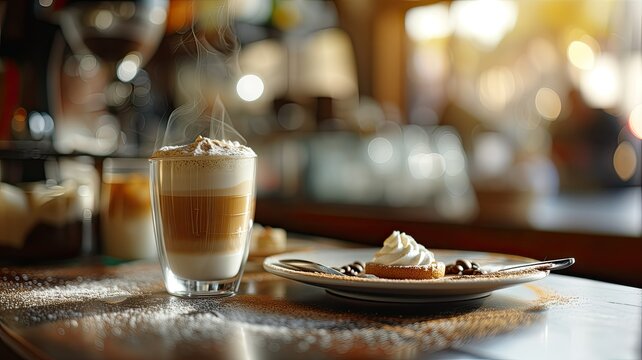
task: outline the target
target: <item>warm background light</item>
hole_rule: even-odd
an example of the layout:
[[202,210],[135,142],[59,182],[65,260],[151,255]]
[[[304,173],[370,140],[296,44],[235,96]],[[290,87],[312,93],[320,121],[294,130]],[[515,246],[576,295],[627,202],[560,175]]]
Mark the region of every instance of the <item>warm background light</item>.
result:
[[242,100],[250,102],[259,99],[263,93],[264,89],[264,85],[262,79],[256,75],[251,74],[245,75],[239,79],[236,89],[237,89],[237,93]]
[[613,55],[602,54],[599,58],[596,59],[595,66],[590,70],[582,74],[580,81],[580,89],[586,101],[591,107],[604,109],[613,108],[617,106],[620,99],[621,89],[618,62]]
[[455,25],[455,30],[456,34],[471,39],[477,44],[485,48],[490,49],[496,47],[506,34],[514,28],[518,13],[518,9],[515,2],[503,0],[472,0],[470,1],[456,1],[451,4],[451,9],[452,21]]
[[628,124],[631,131],[637,138],[642,139],[642,104],[635,107],[631,112],[629,116]]
[[298,73],[293,77],[295,89],[302,91],[305,95],[313,97],[329,97],[339,99],[344,99],[356,95],[358,90],[357,86],[356,69],[351,41],[348,35],[340,29],[333,28],[320,31],[310,36],[300,55],[300,67],[296,69]]
[[406,32],[413,40],[418,41],[449,36],[451,32],[451,27],[449,19],[449,10],[447,4],[437,4],[428,6],[418,7],[408,10],[405,21]]
[[549,88],[541,88],[536,95],[535,102],[536,108],[539,114],[543,117],[548,120],[556,120],[560,114],[562,105],[559,95],[553,90]]
[[585,42],[576,40],[570,43],[567,50],[567,57],[571,64],[582,70],[591,70],[595,63],[595,54],[592,48]]
[[491,110],[502,110],[510,100],[515,92],[515,79],[513,73],[508,67],[498,66],[499,67],[494,67],[481,74],[479,81],[479,93],[480,100],[484,106]]
[[628,141],[624,141],[619,144],[614,154],[613,159],[613,165],[616,172],[620,179],[624,181],[628,181],[635,173],[637,163],[637,159],[636,152],[632,144]]
[[121,61],[117,68],[117,75],[118,79],[124,82],[128,82],[134,79],[134,78],[138,72],[141,62],[140,56],[134,53],[130,53]]

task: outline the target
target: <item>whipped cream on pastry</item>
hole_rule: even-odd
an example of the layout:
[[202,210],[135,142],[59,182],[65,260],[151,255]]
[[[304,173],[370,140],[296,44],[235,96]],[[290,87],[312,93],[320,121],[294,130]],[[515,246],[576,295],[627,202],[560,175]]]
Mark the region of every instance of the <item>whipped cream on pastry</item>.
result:
[[403,232],[395,231],[384,241],[383,246],[375,255],[371,262],[383,265],[406,266],[420,266],[429,265],[435,262],[434,254],[422,245],[417,243],[415,239]]

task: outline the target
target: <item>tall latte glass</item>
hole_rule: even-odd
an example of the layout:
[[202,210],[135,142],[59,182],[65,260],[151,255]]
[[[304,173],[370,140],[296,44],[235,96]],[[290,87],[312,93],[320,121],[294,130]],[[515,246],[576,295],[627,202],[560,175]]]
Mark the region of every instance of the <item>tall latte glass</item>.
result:
[[182,146],[165,147],[155,152],[151,159],[150,172],[153,216],[158,251],[166,288],[169,293],[178,296],[225,296],[234,294],[238,289],[247,257],[254,213],[256,155],[251,149],[234,142],[213,140],[199,136],[194,143]]

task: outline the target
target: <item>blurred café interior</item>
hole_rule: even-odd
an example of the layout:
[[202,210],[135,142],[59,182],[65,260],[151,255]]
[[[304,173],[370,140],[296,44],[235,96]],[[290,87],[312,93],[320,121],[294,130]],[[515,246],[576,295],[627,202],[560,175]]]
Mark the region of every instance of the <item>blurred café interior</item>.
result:
[[137,1],[13,0],[0,2],[0,258],[4,261],[36,262],[104,254],[118,256],[118,240],[134,234],[152,239],[146,159],[153,153],[173,111],[196,98],[219,110],[258,155],[256,222],[301,234],[334,238],[377,247],[393,229],[404,230],[429,247],[501,252],[542,259],[573,256],[578,261],[568,274],[642,287],[637,261],[642,249],[641,139],[642,135],[642,1],[588,0],[550,1],[510,0],[241,0],[233,1],[141,0]]

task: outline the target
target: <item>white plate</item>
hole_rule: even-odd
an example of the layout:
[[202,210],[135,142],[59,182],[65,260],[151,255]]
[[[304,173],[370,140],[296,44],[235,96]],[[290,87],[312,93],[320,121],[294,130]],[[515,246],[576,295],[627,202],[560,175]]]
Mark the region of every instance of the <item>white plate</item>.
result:
[[[454,279],[448,278],[429,280],[356,279],[348,277],[329,277],[319,274],[288,270],[278,265],[280,259],[300,259],[312,261],[332,267],[339,267],[357,261],[368,262],[379,248],[369,248],[367,249],[339,249],[286,253],[269,257],[264,260],[263,266],[266,271],[285,278],[324,288],[330,293],[341,296],[371,301],[411,303],[445,302],[475,299],[487,296],[495,290],[541,279],[548,275],[548,271],[520,272],[500,277],[474,276]],[[435,258],[447,264],[454,263],[456,259],[468,259],[478,263],[483,267],[490,270],[509,265],[535,261],[531,259],[517,256],[493,253],[449,250],[434,250]]]

